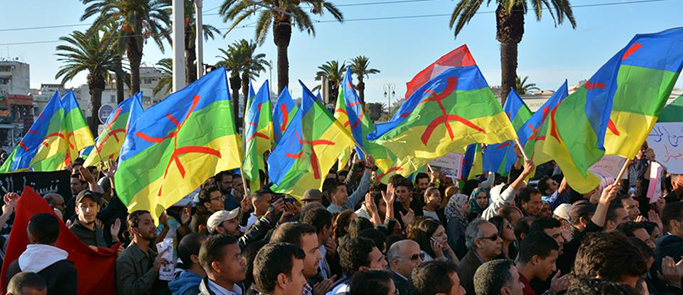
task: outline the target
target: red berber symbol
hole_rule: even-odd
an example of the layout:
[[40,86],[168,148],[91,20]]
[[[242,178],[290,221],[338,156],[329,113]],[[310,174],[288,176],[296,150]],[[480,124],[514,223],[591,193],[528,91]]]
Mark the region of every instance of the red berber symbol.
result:
[[327,140],[316,140],[310,141],[301,139],[299,132],[297,132],[297,139],[302,146],[300,150],[297,154],[286,153],[285,156],[293,159],[297,159],[302,156],[304,151],[305,145],[309,145],[311,149],[310,161],[311,165],[314,175],[314,179],[319,180],[320,178],[320,170],[318,162],[318,158],[315,152],[314,147],[318,145],[327,145],[331,146],[335,145],[335,142]]
[[425,92],[432,95],[420,101],[420,104],[428,102],[436,102],[441,110],[442,115],[436,118],[431,122],[428,125],[421,137],[423,144],[426,145],[437,126],[443,123],[447,130],[450,138],[453,140],[454,136],[452,129],[449,123],[451,121],[457,121],[477,131],[486,134],[485,130],[466,119],[454,114],[448,114],[448,113],[442,102],[445,99],[455,90],[457,83],[457,77],[449,77],[445,89],[441,92],[437,94],[430,90],[426,90]]
[[[181,123],[169,113],[165,116],[176,126],[176,130],[171,130],[166,136],[159,138],[155,137],[151,137],[141,132],[136,132],[135,135],[146,141],[154,143],[161,143],[167,139],[173,138],[173,151],[167,164],[164,175],[164,180],[168,173],[170,166],[175,162],[177,168],[183,179],[185,178],[186,171],[179,158],[183,154],[197,153],[211,155],[221,158],[221,154],[220,151],[207,147],[201,146],[193,146],[177,147],[177,136],[189,117],[193,112],[199,101],[200,96],[196,94],[193,98],[192,105]],[[164,184],[162,183],[157,196],[161,196],[162,191]]]
[[[259,137],[267,140],[271,139],[268,136],[257,131],[253,131],[255,132],[248,137],[247,142],[249,142],[256,137]],[[251,126],[258,126],[258,123],[253,121],[250,121],[249,124]],[[257,108],[258,108],[260,115],[260,112],[262,104],[258,104]],[[257,116],[256,118],[252,118],[257,120],[259,119]],[[256,128],[258,127],[253,127]]]
[[104,144],[110,137],[114,137],[114,138],[117,143],[119,142],[119,138],[116,133],[121,133],[125,134],[127,129],[123,128],[113,129],[112,125],[115,121],[116,122],[122,111],[122,107],[118,107],[112,119],[108,124],[104,126],[104,130],[108,132],[106,136],[101,140],[99,146],[98,144],[97,151],[100,152]]

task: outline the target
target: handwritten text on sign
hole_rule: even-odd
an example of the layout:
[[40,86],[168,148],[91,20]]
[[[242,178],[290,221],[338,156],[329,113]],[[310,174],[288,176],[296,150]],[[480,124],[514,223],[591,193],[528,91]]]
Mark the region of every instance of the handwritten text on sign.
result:
[[665,123],[657,123],[648,136],[647,140],[649,147],[654,150],[657,161],[667,168],[668,173],[680,174],[683,173],[683,122],[669,122]]

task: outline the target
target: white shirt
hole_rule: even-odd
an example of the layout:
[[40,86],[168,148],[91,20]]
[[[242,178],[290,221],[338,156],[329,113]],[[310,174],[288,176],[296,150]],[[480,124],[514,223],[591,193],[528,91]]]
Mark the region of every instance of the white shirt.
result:
[[209,279],[208,281],[208,285],[207,287],[213,292],[219,295],[242,295],[242,291],[240,287],[236,284],[233,285],[233,290],[228,290]]
[[320,245],[319,248],[320,253],[321,251],[322,258],[319,262],[319,265],[320,273],[323,279],[328,279],[330,275],[330,270],[326,260],[326,253],[327,251],[324,245]]

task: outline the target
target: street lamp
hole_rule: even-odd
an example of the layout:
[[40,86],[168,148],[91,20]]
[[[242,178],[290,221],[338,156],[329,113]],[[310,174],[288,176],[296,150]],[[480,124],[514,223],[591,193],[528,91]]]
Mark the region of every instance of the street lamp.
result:
[[387,83],[386,85],[385,83],[383,87],[384,91],[384,97],[388,99],[388,113],[390,113],[391,109],[391,101],[392,97],[395,97],[395,84],[391,83]]

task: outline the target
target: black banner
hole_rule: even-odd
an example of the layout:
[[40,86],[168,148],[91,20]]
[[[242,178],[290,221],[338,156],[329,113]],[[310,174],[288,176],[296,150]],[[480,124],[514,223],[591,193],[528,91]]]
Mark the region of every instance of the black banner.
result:
[[10,192],[21,194],[25,186],[31,186],[36,192],[42,196],[48,193],[58,193],[66,200],[71,199],[70,178],[70,171],[64,170],[63,171],[47,172],[27,172],[0,174],[0,196]]

